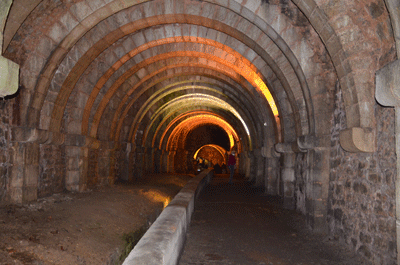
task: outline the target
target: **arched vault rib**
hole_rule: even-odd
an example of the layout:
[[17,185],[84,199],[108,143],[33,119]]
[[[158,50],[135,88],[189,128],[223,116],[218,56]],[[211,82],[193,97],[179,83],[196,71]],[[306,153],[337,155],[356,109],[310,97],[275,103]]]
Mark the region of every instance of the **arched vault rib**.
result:
[[[247,138],[247,142],[251,143],[251,138],[255,137],[255,133],[250,134],[246,124],[243,121],[239,115],[239,117],[225,108],[221,108],[218,101],[212,101],[208,103],[200,101],[205,97],[201,96],[185,95],[187,96],[182,96],[168,102],[159,107],[155,113],[149,118],[150,122],[143,124],[143,120],[144,114],[139,118],[137,122],[133,123],[131,129],[132,133],[132,137],[130,141],[138,143],[136,131],[141,127],[145,128],[143,131],[151,126],[150,124],[154,121],[162,117],[168,116],[168,113],[178,113],[185,112],[189,110],[196,109],[202,110],[204,109],[208,110],[212,110],[217,113],[221,110],[226,113],[231,113],[231,118],[229,119],[232,124],[234,120],[234,124],[237,131],[240,131],[243,138]],[[144,139],[139,139],[139,142],[142,143]]]
[[214,144],[211,144],[203,146],[202,147],[198,149],[194,155],[194,157],[195,159],[199,151],[205,147],[211,147],[215,149],[220,153],[222,157],[225,157],[226,153],[226,150],[220,146]]
[[[140,23],[136,21],[121,27],[121,31],[125,33],[123,34],[120,32],[114,32],[104,37],[102,41],[97,42],[96,45],[85,54],[85,58],[80,59],[81,64],[76,64],[73,69],[64,82],[56,101],[52,115],[50,128],[51,128],[55,131],[60,131],[61,121],[67,101],[73,88],[79,79],[79,74],[75,74],[81,72],[88,67],[91,61],[90,58],[95,58],[113,43],[125,35],[141,28],[145,28],[156,25],[161,22],[157,19],[153,18],[148,18]],[[269,97],[265,84],[256,72],[252,69],[245,69],[249,67],[244,64],[242,67],[252,79],[251,82],[255,87],[259,87],[261,91]],[[191,20],[193,24],[198,24],[199,22],[196,23],[196,18],[191,16],[185,17],[186,19],[182,21],[181,15],[175,15],[171,17],[166,15],[158,18],[164,19],[171,23],[170,19],[175,20],[174,23],[186,22],[187,20]],[[211,20],[203,21],[206,19],[198,17],[197,16],[197,21],[207,22],[204,24],[214,25],[216,28],[216,22],[212,22]],[[193,56],[193,54],[188,53],[183,56]],[[224,32],[222,25],[219,25],[219,28]],[[235,66],[229,63],[237,69],[241,67]],[[270,107],[274,108],[274,104]],[[240,63],[240,60],[236,61]]]
[[183,143],[182,138],[185,139],[188,133],[196,127],[205,125],[210,124],[216,125],[222,127],[227,133],[232,135],[236,143],[240,144],[240,140],[235,131],[226,121],[218,117],[210,115],[195,115],[195,116],[188,118],[181,122],[175,127],[169,136],[167,142],[167,149],[168,151],[172,150],[176,150],[179,142]]
[[[184,78],[185,81],[167,83],[162,80],[157,79],[156,83],[151,83],[139,92],[131,102],[146,101],[135,114],[135,117],[139,117],[143,116],[143,108],[156,108],[155,104],[164,98],[171,98],[171,94],[177,92],[187,94],[184,90],[188,90],[192,93],[202,93],[206,92],[207,94],[214,95],[229,103],[234,105],[234,108],[240,112],[246,124],[257,127],[252,131],[257,131],[259,136],[264,134],[260,131],[265,127],[261,125],[265,123],[274,124],[262,114],[268,112],[263,108],[267,109],[264,103],[257,104],[258,101],[248,93],[241,93],[237,96],[231,93],[226,86],[223,93],[222,90],[215,90],[219,87],[211,83],[205,84],[201,83],[202,86],[206,86],[205,88],[199,89],[199,80],[195,79],[193,80]],[[139,100],[140,95],[151,88],[150,95],[143,100]],[[171,79],[182,75],[182,73],[171,76],[166,76],[166,80],[171,80]],[[124,119],[129,116],[124,114],[121,119]],[[204,77],[204,72],[200,74]],[[163,86],[158,85],[162,82]],[[133,123],[137,122],[136,118]],[[191,87],[187,89],[184,87]],[[212,78],[216,78],[214,75]]]
[[257,73],[257,70],[254,65],[253,65],[240,54],[228,46],[220,43],[211,39],[207,39],[199,37],[185,36],[177,36],[173,37],[154,40],[142,45],[131,51],[120,59],[99,79],[91,93],[85,107],[84,115],[84,119],[82,125],[82,133],[87,135],[87,125],[89,117],[93,104],[101,89],[111,76],[113,74],[126,62],[130,59],[134,57],[138,54],[150,48],[155,47],[169,43],[188,43],[186,42],[208,45],[218,48],[227,52],[226,60],[238,65],[243,64],[248,67]]
[[[180,126],[188,119],[200,117],[216,117],[212,123],[219,126],[224,129],[228,136],[230,143],[230,145],[232,148],[239,139],[237,133],[235,134],[232,126],[226,122],[221,122],[217,124],[214,122],[219,121],[225,121],[224,117],[221,116],[214,112],[203,110],[193,110],[191,111],[187,111],[178,115],[174,119],[170,121],[166,129],[160,134],[159,139],[160,137],[159,146],[160,150],[167,150],[168,148],[169,139],[171,139],[173,132],[176,132],[175,129]],[[241,143],[241,149],[243,142],[247,150],[249,144],[245,138]],[[204,125],[203,123],[199,123],[198,126]],[[180,142],[176,138],[175,141]],[[184,145],[184,141],[180,143]],[[186,147],[181,147],[184,149]]]
[[[235,60],[234,64],[218,57],[203,53],[192,51],[181,51],[177,52],[171,52],[154,56],[139,63],[124,73],[113,86],[109,89],[99,105],[93,120],[93,123],[91,129],[90,136],[96,137],[98,125],[104,110],[109,100],[123,82],[145,66],[158,61],[172,58],[187,57],[194,57],[201,63],[205,64],[205,66],[214,65],[214,61],[226,67],[237,74],[241,75],[251,84],[259,89],[265,96],[269,102],[273,113],[277,117],[278,112],[276,105],[273,99],[261,77],[247,65]],[[124,105],[126,99],[134,92],[134,89],[130,89],[126,94],[126,95],[119,105]],[[135,88],[149,78],[149,75],[140,80],[139,84],[135,84]],[[215,70],[218,71],[228,71],[219,69],[218,64]],[[198,58],[208,60],[204,62]],[[169,65],[165,68],[170,68],[173,66]],[[157,71],[150,75],[156,75]],[[60,120],[58,127],[62,124]],[[55,123],[52,127],[58,126]],[[188,65],[194,64],[192,62]],[[234,73],[228,73],[231,75]],[[58,120],[56,118],[52,120]]]
[[[149,83],[139,90],[139,87],[135,88],[135,92],[137,92],[134,97],[130,99],[129,103],[126,103],[125,109],[121,115],[119,113],[121,112],[123,105],[120,103],[118,111],[115,112],[110,132],[110,139],[112,140],[117,139],[113,137],[115,135],[114,131],[118,131],[121,129],[114,130],[118,121],[121,126],[122,124],[121,118],[127,117],[128,111],[139,98],[147,91],[154,87],[158,86],[160,84],[178,77],[193,76],[199,76],[206,77],[224,82],[230,86],[233,84],[229,84],[226,80],[222,79],[219,73],[215,71],[212,71],[212,75],[201,70],[209,69],[201,66],[194,68],[193,67],[187,68],[187,65],[180,64],[180,65],[173,67],[167,69],[171,69],[175,70],[184,67],[186,71],[168,74],[162,78],[158,78],[159,73],[157,71],[157,74],[148,79]],[[171,85],[167,85],[162,88],[156,89],[153,93],[156,95],[163,92],[162,91],[171,87]],[[247,98],[248,102],[252,102],[251,94],[245,93],[246,94],[241,94],[243,98]],[[244,88],[249,84],[245,84],[241,78],[238,78],[233,81],[239,82]],[[186,82],[197,82],[197,79],[189,80],[185,78]],[[153,83],[151,78],[157,78]],[[161,72],[165,73],[166,71]]]
[[[167,150],[167,143],[173,130],[185,120],[189,118],[194,117],[198,115],[208,115],[217,117],[223,120],[234,120],[230,117],[226,117],[226,118],[222,115],[220,115],[214,111],[208,110],[192,109],[186,109],[186,111],[181,113],[171,113],[170,115],[175,117],[173,118],[168,118],[169,122],[165,127],[165,129],[156,136],[159,138],[159,150]],[[236,132],[239,138],[237,140],[232,133],[233,144],[238,140],[240,140],[242,149],[251,150],[251,146],[246,137],[240,137],[240,135],[244,133],[239,131],[240,132]],[[230,127],[225,128],[227,133],[231,132],[229,128],[233,128],[229,123]],[[159,127],[162,127],[161,123]]]
[[[57,110],[55,110],[54,113],[59,113],[63,112],[59,109]],[[56,106],[60,106],[60,104],[56,104]],[[72,80],[67,80],[70,81]],[[62,103],[61,105],[63,105]],[[297,113],[297,112],[296,111],[296,113]],[[54,122],[54,119],[53,120]]]
[[[250,132],[248,126],[238,112],[233,107],[223,100],[211,95],[196,93],[197,92],[189,94],[180,96],[173,99],[166,103],[157,110],[152,116],[149,123],[146,127],[146,130],[143,135],[142,141],[142,145],[146,144],[145,143],[148,132],[153,126],[153,123],[159,120],[158,118],[162,113],[164,108],[169,105],[177,105],[183,107],[188,104],[194,106],[194,103],[199,104],[203,107],[220,108],[224,110],[233,114],[240,122],[246,132],[247,136],[250,137]],[[145,110],[139,112],[143,113],[142,114],[139,119],[138,123],[140,123],[144,116],[149,110],[151,106],[147,106]]]
[[[201,65],[203,64],[197,65],[196,65],[192,63],[188,65],[170,65],[167,67],[163,67],[160,71],[154,72],[152,73],[150,77],[148,76],[142,79],[141,83],[146,79],[156,75],[160,72],[164,71],[167,69],[173,69],[177,67],[185,66],[198,67],[204,67],[215,70],[216,71],[222,72],[221,68],[218,68],[210,67],[207,65]],[[133,100],[132,99],[125,109],[121,115],[117,115],[122,109],[123,104],[127,99],[128,101],[128,96],[125,96],[120,105],[114,117],[124,117],[126,116],[129,109],[134,103],[137,98],[136,96]],[[223,73],[226,74],[231,78],[236,81],[240,82],[240,77],[238,80],[238,74],[234,73],[232,73],[231,69],[227,68],[226,70],[230,71],[228,73]],[[121,128],[123,122],[120,118],[116,131],[118,132],[114,135],[116,135],[114,139],[117,140],[119,136],[119,132]],[[130,90],[134,90],[138,85],[136,85]]]
[[[163,139],[173,127],[180,123],[180,120],[185,119],[192,116],[199,115],[212,115],[220,118],[223,119],[223,117],[219,115],[214,112],[203,110],[195,110],[191,111],[187,111],[177,116],[172,118],[175,114],[176,113],[171,113],[162,120],[158,125],[156,130],[155,131],[151,140],[151,147],[155,148],[156,146],[157,148],[156,143],[158,143],[158,147],[161,151],[164,147],[165,148]],[[234,142],[233,136],[232,134],[232,139],[231,141],[231,136],[228,135],[230,142],[231,146],[233,146]]]

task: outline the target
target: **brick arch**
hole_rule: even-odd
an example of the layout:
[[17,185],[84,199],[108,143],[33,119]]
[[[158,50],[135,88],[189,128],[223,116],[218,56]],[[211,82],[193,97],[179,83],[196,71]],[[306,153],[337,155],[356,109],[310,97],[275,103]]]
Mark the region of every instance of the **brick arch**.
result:
[[[166,89],[170,86],[169,82],[175,83],[177,79],[182,78],[187,79],[186,76],[198,76],[207,77],[213,82],[219,81],[227,85],[224,89],[226,93],[232,93],[237,85],[233,84],[234,81],[240,82],[242,86],[246,87],[247,85],[240,78],[232,81],[228,80],[228,76],[223,76],[217,72],[211,70],[207,68],[202,68],[199,66],[195,68],[187,68],[186,65],[179,65],[171,69],[177,70],[185,68],[186,72],[180,71],[169,74],[165,71],[159,74],[166,74],[162,78],[154,77],[155,81],[149,79],[148,84],[144,85],[136,95],[127,103],[124,111],[121,117],[128,117],[128,111],[142,94],[146,91],[153,87],[159,87],[160,85],[164,88],[157,88],[161,90]],[[113,124],[110,128],[115,128],[117,122],[122,123],[119,116],[115,112],[113,120]],[[248,99],[249,103],[251,101],[250,94],[242,94],[243,97]],[[110,134],[110,139],[114,139],[113,136],[113,131],[116,131],[111,129]],[[139,91],[139,88],[134,90]],[[193,80],[196,81],[196,79]]]
[[[349,151],[358,152],[371,152],[375,150],[375,134],[369,133],[371,129],[375,127],[374,107],[375,103],[374,95],[374,87],[370,86],[365,86],[366,83],[373,84],[375,73],[380,67],[377,62],[380,58],[376,54],[376,47],[366,45],[362,46],[358,45],[356,50],[351,50],[352,46],[351,43],[344,44],[338,35],[350,32],[357,33],[361,26],[356,23],[350,24],[344,32],[335,20],[336,18],[335,14],[341,14],[340,17],[347,16],[353,17],[353,21],[364,21],[369,17],[362,13],[369,9],[366,2],[357,3],[357,10],[363,10],[363,12],[348,14],[352,8],[350,6],[341,10],[335,10],[335,6],[329,7],[323,2],[318,4],[313,0],[309,1],[301,0],[292,0],[304,14],[307,18],[324,43],[334,66],[342,89],[346,115],[346,121],[348,130],[341,132],[341,141],[342,147]],[[358,135],[358,141],[364,139],[362,146],[355,148],[354,145],[356,135],[350,130],[355,127],[363,129],[363,135]],[[374,57],[375,65],[373,59],[369,64],[359,62],[360,56],[369,58]],[[364,65],[373,64],[371,71],[364,69]],[[382,21],[389,18],[389,14],[384,11]],[[390,39],[390,29],[386,28],[386,36]],[[379,49],[388,51],[391,47],[379,47]],[[361,20],[355,18],[359,16],[363,16]],[[325,11],[329,11],[331,15],[327,15]],[[359,42],[363,40],[354,40],[354,42]],[[388,0],[389,4],[394,2]],[[348,5],[353,5],[349,1]],[[381,39],[378,43],[382,43]]]
[[[296,131],[300,132],[301,130],[299,126],[300,122],[297,122],[296,125]],[[106,81],[106,79],[102,78],[100,78],[100,84],[104,84]],[[111,70],[114,66],[108,70],[105,76],[109,76],[109,71],[113,72],[116,70]],[[98,91],[100,89],[100,85],[98,85],[99,83],[96,86],[96,91]],[[289,101],[293,103],[295,101],[293,97]],[[294,111],[295,115],[300,115],[298,111]],[[122,65],[120,61],[119,61],[115,64]],[[293,106],[294,110],[295,109],[297,108],[295,103]],[[184,39],[186,40],[190,40],[191,38],[189,37],[187,38]],[[300,119],[300,117],[299,117],[295,120],[299,121]],[[160,41],[162,43],[165,41],[163,40],[157,40]],[[88,102],[93,101],[93,98],[91,101],[89,98]],[[93,95],[99,94],[97,92]],[[86,119],[88,119],[87,116],[85,115],[83,116],[86,116]],[[86,109],[87,112],[90,110]],[[126,61],[126,59],[125,59],[122,61]],[[267,81],[271,78],[269,77]],[[290,94],[289,92],[288,94]]]
[[[217,114],[217,113],[206,110],[195,110],[191,111],[187,111],[176,116],[172,113],[167,117],[165,117],[163,121],[160,122],[151,139],[151,147],[155,148],[157,147],[161,150],[165,150],[166,146],[166,141],[162,140],[169,137],[167,137],[167,134],[168,136],[176,124],[179,124],[179,121],[184,118],[187,117],[195,115],[206,114],[213,115],[222,119],[224,119],[225,118],[221,115]],[[247,140],[245,137],[245,146],[248,146]],[[156,146],[156,143],[158,143],[158,146]]]
[[178,143],[184,143],[188,133],[198,127],[203,126],[209,124],[218,126],[222,128],[232,134],[236,142],[240,144],[240,140],[235,131],[226,121],[213,115],[207,115],[197,114],[186,118],[177,125],[173,130],[169,136],[167,142],[166,150],[178,150]]
[[[189,97],[194,97],[192,98],[202,100],[213,94],[213,98],[210,97],[209,102],[202,102],[200,107],[205,107],[215,109],[216,113],[223,113],[227,112],[231,115],[225,115],[225,119],[230,121],[241,118],[249,131],[249,136],[257,140],[260,136],[253,127],[261,122],[254,121],[246,122],[246,118],[239,112],[243,112],[239,109],[237,113],[239,117],[232,113],[232,109],[236,111],[239,104],[233,106],[222,99],[215,97],[217,96],[212,93],[203,92],[208,90],[206,89],[202,89],[200,90],[193,88],[192,94],[189,94]],[[152,114],[152,118],[147,125],[142,137],[142,145],[147,147],[146,142],[149,132],[154,132],[154,134],[172,117],[174,117],[176,111],[167,111],[167,106],[171,104],[178,105],[183,108],[190,105],[190,108],[196,109],[196,105],[191,102],[186,104],[188,94],[185,95],[178,95],[175,99],[163,104],[158,107],[156,112]],[[140,110],[137,115],[142,117],[137,123],[140,124],[144,114],[149,115],[149,110],[160,101],[158,99],[153,100],[151,105],[147,106],[145,110]],[[243,127],[242,122],[234,122],[235,126],[239,127]],[[180,88],[179,91],[184,91],[186,88]],[[241,133],[244,129],[240,129]],[[196,96],[192,96],[193,93]],[[161,98],[164,95],[160,95]],[[228,116],[232,117],[228,119]]]
[[[229,121],[236,129],[242,136],[242,138],[248,138],[250,144],[247,148],[252,149],[250,138],[257,138],[255,133],[253,133],[254,129],[254,125],[252,124],[248,125],[250,133],[247,133],[242,122],[230,110],[221,108],[221,106],[213,102],[205,104],[206,103],[201,103],[195,104],[190,101],[182,100],[183,96],[176,99],[162,105],[158,108],[156,113],[153,114],[151,119],[147,121],[142,118],[146,117],[142,115],[138,121],[132,123],[131,128],[131,136],[129,139],[130,142],[136,142],[136,144],[143,144],[143,133],[138,134],[137,132],[140,131],[144,132],[154,120],[164,117],[164,121],[172,122],[170,120],[181,113],[197,110],[208,110],[223,116],[225,120]],[[199,97],[201,96],[193,96],[193,98]],[[157,123],[157,127],[162,125]]]
[[[125,62],[136,55],[141,51],[143,51],[150,47],[159,46],[161,41],[162,44],[169,43],[194,42],[200,44],[206,44],[211,45],[218,48],[222,50],[226,50],[230,54],[234,54],[237,59],[234,60],[239,60],[242,56],[230,48],[225,45],[219,43],[212,40],[202,38],[182,37],[180,38],[172,38],[159,40],[147,43],[130,52],[113,65],[99,80],[96,84],[90,95],[85,108],[83,117],[82,128],[82,133],[86,135],[88,125],[89,115],[95,100],[98,95],[101,88],[107,81],[110,76],[122,66],[121,60]],[[242,60],[238,64],[242,63],[256,71],[255,67],[251,63],[246,60],[240,59]],[[115,83],[110,89],[114,92],[117,87],[121,86],[122,80],[121,82],[119,78]],[[146,62],[138,64],[134,66],[139,69],[141,65],[146,65]],[[125,76],[121,76],[120,78],[125,78]]]
[[[158,108],[155,106],[163,96],[173,92],[186,89],[187,84],[190,84],[190,89],[192,93],[199,91],[209,91],[208,94],[219,96],[230,104],[232,104],[236,110],[240,113],[248,126],[254,126],[256,134],[251,135],[263,135],[263,131],[264,127],[259,125],[268,122],[269,125],[274,123],[267,119],[269,116],[263,117],[262,110],[265,106],[259,104],[257,110],[253,108],[247,108],[244,106],[250,106],[254,100],[249,94],[243,94],[236,96],[229,91],[232,89],[226,88],[223,90],[218,90],[219,87],[212,83],[204,84],[195,79],[193,80],[189,79],[184,82],[178,82],[172,79],[177,76],[167,76],[169,82],[171,79],[171,84],[168,82],[164,82],[162,87],[158,86],[159,87],[150,94],[153,95],[139,102],[147,101],[141,105],[140,109],[135,112],[135,117],[139,117],[144,115],[141,109],[145,108],[150,109]],[[157,86],[157,84],[152,83],[149,87]],[[221,93],[232,94],[228,97]],[[136,102],[140,100],[134,99],[130,102]],[[130,120],[131,124],[135,124],[137,122]],[[204,86],[205,87],[199,90],[198,86]],[[130,117],[130,115],[124,114],[123,117]],[[176,75],[181,77],[181,73]],[[163,125],[160,122],[159,126]],[[165,96],[169,98],[171,96]]]
[[[128,114],[127,113],[132,106],[135,102],[135,97],[134,99],[130,101],[130,102],[122,113],[122,114],[114,116],[116,117],[120,117],[118,116],[124,117]],[[206,65],[205,66],[201,64],[195,65],[193,63],[186,66],[190,66],[203,67],[210,69],[221,72],[221,68],[213,68]],[[160,71],[164,71],[168,69],[172,69],[178,67],[178,68],[187,65],[185,64],[181,64],[183,65],[178,64],[176,65],[171,65],[167,67],[162,68]],[[234,80],[241,82],[240,80],[240,76],[239,76],[236,74],[231,72],[230,70],[227,74]],[[118,135],[118,131],[119,131],[122,125],[123,120],[119,120],[119,124],[116,129],[117,131],[116,135]],[[122,111],[123,101],[122,103],[122,100],[119,108]],[[153,72],[152,75],[156,75],[159,73],[157,72]],[[132,89],[136,89],[136,86],[132,88]],[[132,136],[130,133],[130,137]],[[116,139],[117,138],[113,139],[116,140]],[[234,74],[233,76],[231,75]]]
[[[298,131],[300,131],[299,127],[298,127],[300,123],[299,122],[295,124],[297,125],[296,129]],[[97,92],[100,88],[98,87],[101,85],[96,85],[96,90]],[[295,115],[299,115],[300,112],[296,111],[294,111]],[[101,84],[102,84],[107,81],[100,79]],[[292,105],[295,100],[294,101],[293,96],[291,99]],[[115,64],[117,64],[121,65],[121,62],[119,61]],[[164,40],[158,40],[156,41],[160,41],[162,44]],[[105,75],[105,76],[109,76],[108,71]],[[295,103],[293,107],[293,108],[297,108]],[[298,121],[301,119],[299,118],[295,119]],[[186,38],[186,40],[190,40],[190,38]],[[87,115],[85,115],[85,116],[87,120]],[[115,70],[111,70],[109,71],[113,71]],[[124,61],[127,59],[122,60]],[[88,111],[88,109],[85,110]],[[147,47],[147,44],[146,45]]]
[[[76,84],[76,83],[78,79],[78,75],[69,75],[70,79],[75,79],[73,80],[75,81],[69,80],[68,76],[67,78],[63,85],[55,103],[55,105],[52,116],[52,121],[50,125],[50,127],[57,131],[60,129],[63,110],[65,107],[68,98],[70,94],[73,87],[71,84]],[[126,73],[124,73],[124,75],[129,75]],[[80,67],[76,66],[74,66],[78,68]]]
[[[197,115],[208,115],[217,117],[223,120],[227,118],[221,113],[220,115],[218,112],[207,110],[194,109],[192,110],[188,110],[184,112],[180,113],[176,115],[171,114],[172,118],[168,118],[168,121],[165,122],[165,127],[163,131],[157,134],[158,144],[159,142],[158,148],[161,150],[166,150],[167,146],[168,139],[169,139],[172,132],[181,122],[190,117],[193,117]],[[247,140],[246,136],[242,141],[242,147],[247,150],[250,144]],[[236,140],[240,140],[234,137],[232,136]],[[155,142],[154,138],[153,140],[154,144]],[[241,134],[239,131],[239,135]]]

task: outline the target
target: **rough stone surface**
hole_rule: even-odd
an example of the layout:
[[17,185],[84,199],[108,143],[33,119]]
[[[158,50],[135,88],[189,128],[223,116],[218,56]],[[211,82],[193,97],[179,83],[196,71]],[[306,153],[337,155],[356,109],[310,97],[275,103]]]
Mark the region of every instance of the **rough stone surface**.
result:
[[9,116],[8,107],[7,109],[8,104],[4,101],[0,101],[0,204],[6,200],[7,190],[7,185],[9,185],[9,179],[8,175],[9,171],[9,155],[8,151],[9,137],[8,138],[9,127],[8,123],[9,119],[8,114]]
[[40,167],[38,189],[38,196],[39,198],[52,195],[52,194],[62,192],[65,187],[65,175],[66,169],[65,150],[65,146],[44,145],[40,145]]
[[341,92],[338,90],[336,101],[336,110],[333,118],[331,161],[328,210],[328,221],[331,234],[335,239],[346,243],[357,252],[375,264],[395,264],[396,256],[395,203],[395,185],[394,180],[396,173],[394,126],[394,109],[375,106],[378,137],[377,152],[369,154],[353,154],[343,151],[338,142],[338,132],[345,127],[345,117]]

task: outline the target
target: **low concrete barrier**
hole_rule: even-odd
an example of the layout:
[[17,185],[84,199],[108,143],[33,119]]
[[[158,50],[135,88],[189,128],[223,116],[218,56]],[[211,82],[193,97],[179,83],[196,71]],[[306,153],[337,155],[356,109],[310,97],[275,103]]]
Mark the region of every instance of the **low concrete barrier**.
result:
[[183,248],[186,237],[186,232],[189,225],[194,208],[194,204],[196,199],[202,190],[211,180],[213,173],[211,170],[205,170],[189,181],[182,190],[178,193],[144,235],[124,261],[123,265],[167,265],[177,264]]

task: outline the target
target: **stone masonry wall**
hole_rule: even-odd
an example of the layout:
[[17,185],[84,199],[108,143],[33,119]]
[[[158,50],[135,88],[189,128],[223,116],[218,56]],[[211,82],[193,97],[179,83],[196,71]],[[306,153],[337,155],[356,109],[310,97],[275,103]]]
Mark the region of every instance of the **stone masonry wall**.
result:
[[49,196],[55,193],[58,193],[63,191],[65,187],[66,161],[65,156],[65,146],[45,145],[40,145],[40,159],[39,163],[40,167],[38,183],[38,198],[42,197]]
[[307,159],[307,155],[304,153],[299,153],[297,154],[296,155],[295,171],[296,181],[295,185],[296,203],[296,209],[300,212],[305,215],[306,213],[306,191],[307,185],[305,184],[309,181],[308,178],[309,177],[307,173],[308,171]]
[[5,101],[0,99],[0,204],[4,202],[7,198],[6,199],[6,194],[8,182],[8,176],[9,158],[8,154],[9,132],[9,128],[8,107]]
[[370,154],[357,154],[345,152],[339,144],[339,131],[345,128],[345,117],[341,92],[339,90],[336,96],[336,106],[333,121],[331,140],[330,183],[329,187],[328,210],[327,218],[331,235],[336,239],[346,243],[352,248],[374,264],[396,264],[395,195],[396,158],[395,153],[394,122],[394,109],[375,106],[375,115],[377,123],[377,152]]
[[88,173],[87,184],[89,188],[92,187],[96,186],[98,183],[98,164],[99,150],[97,149],[89,149],[89,154]]

